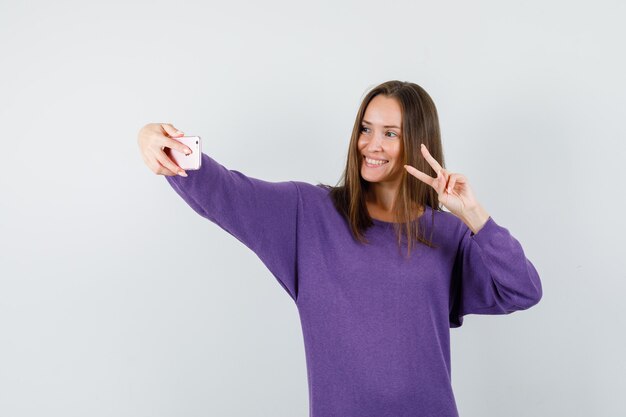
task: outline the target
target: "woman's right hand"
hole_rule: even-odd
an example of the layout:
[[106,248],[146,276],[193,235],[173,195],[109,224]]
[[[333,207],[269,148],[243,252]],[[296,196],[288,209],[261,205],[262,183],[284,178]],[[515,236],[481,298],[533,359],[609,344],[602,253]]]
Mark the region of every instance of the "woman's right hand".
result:
[[184,170],[174,163],[163,150],[167,147],[188,154],[192,152],[190,148],[178,141],[171,138],[184,136],[184,133],[175,128],[172,124],[166,123],[149,123],[140,129],[138,136],[138,143],[141,155],[146,165],[157,175],[175,176],[176,175],[187,176]]

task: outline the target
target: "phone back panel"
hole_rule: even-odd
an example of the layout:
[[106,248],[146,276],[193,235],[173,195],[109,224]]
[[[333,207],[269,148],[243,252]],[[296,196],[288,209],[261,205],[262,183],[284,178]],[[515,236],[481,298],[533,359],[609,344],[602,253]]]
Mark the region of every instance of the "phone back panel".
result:
[[184,137],[172,138],[173,139],[179,141],[191,149],[192,153],[188,155],[170,148],[165,147],[165,152],[171,160],[184,170],[196,170],[200,169],[201,163],[201,138],[198,136],[182,136]]

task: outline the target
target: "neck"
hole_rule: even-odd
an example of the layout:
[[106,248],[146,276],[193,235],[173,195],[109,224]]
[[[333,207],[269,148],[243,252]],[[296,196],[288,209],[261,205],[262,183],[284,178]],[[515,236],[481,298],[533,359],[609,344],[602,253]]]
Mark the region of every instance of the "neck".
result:
[[[391,219],[395,217],[394,206],[398,188],[390,186],[389,183],[371,183],[365,195],[366,204],[371,216],[376,217],[381,217]],[[424,208],[416,203],[413,203],[411,209],[412,213],[416,213],[410,217],[416,217],[422,214]]]
[[375,205],[384,211],[391,212],[393,209],[398,188],[388,183],[370,183],[368,191],[365,197],[367,202]]

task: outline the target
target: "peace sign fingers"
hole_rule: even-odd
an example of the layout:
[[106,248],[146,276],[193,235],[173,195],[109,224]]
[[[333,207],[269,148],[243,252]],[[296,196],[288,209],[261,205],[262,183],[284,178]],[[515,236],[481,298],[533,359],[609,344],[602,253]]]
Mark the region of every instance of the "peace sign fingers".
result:
[[434,178],[415,168],[409,165],[405,165],[404,167],[409,173],[435,189],[439,195],[442,193],[448,180],[449,175],[447,173],[436,160],[430,154],[424,144],[421,145],[422,154],[431,167],[437,172],[437,178]]
[[404,165],[404,168],[412,175],[429,185],[436,189],[437,188],[435,185],[436,179],[431,177],[414,167],[409,165]]
[[404,165],[404,168],[412,175],[429,185],[441,196],[443,193],[450,178],[450,174],[446,170],[442,169],[439,171],[437,177],[433,178],[412,166],[408,165]]
[[476,199],[466,177],[459,173],[453,173],[443,168],[422,144],[421,149],[423,156],[436,173],[436,179],[409,165],[404,165],[404,168],[412,175],[433,188],[437,193],[439,201],[452,213],[463,220],[472,217],[471,213],[475,213],[478,210],[482,210],[480,216],[481,223],[477,226],[470,227],[475,233],[484,223],[487,216]]
[[421,146],[421,150],[424,157],[429,164],[434,170],[435,172],[439,173],[439,171],[443,169],[442,168],[440,164],[437,161],[429,152],[424,144],[422,142]]

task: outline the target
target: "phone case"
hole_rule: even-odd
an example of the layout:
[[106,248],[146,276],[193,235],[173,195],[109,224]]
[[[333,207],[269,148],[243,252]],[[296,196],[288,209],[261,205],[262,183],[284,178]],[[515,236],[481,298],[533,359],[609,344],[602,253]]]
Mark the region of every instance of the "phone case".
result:
[[181,137],[173,137],[172,139],[179,141],[191,149],[192,153],[189,155],[185,155],[184,153],[174,149],[166,147],[164,150],[167,156],[177,165],[184,170],[196,170],[200,169],[201,163],[201,138],[198,136],[185,136]]

